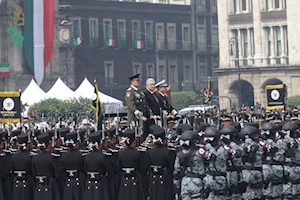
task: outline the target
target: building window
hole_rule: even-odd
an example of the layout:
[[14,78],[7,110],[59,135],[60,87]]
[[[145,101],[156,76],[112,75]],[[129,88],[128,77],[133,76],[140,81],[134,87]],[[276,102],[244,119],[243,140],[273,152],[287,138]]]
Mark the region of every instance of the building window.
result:
[[74,20],[73,18],[72,29],[73,33],[73,37],[74,45],[77,46],[81,43],[78,42],[82,40],[80,40],[81,36],[81,19],[79,18],[75,18]]
[[233,0],[233,7],[234,13],[237,13],[237,0]]
[[199,69],[199,77],[206,77],[206,67],[204,66],[200,66]]
[[168,44],[168,48],[171,49],[176,49],[176,31],[175,24],[168,24],[168,33],[167,31],[168,38],[167,36]]
[[280,0],[274,0],[274,5],[275,9],[279,9],[280,7]]
[[276,54],[277,56],[281,56],[282,54],[282,48],[281,33],[282,35],[280,27],[275,27],[276,37]]
[[213,28],[212,31],[212,44],[214,45],[218,45],[219,43],[218,33],[218,29],[217,28]]
[[121,48],[125,48],[126,34],[125,21],[123,20],[119,20],[118,23],[118,47]]
[[190,42],[190,27],[189,26],[185,26],[184,28],[183,26],[183,42]]
[[104,45],[105,47],[114,46],[114,42],[112,38],[112,23],[111,19],[107,20],[104,20],[104,39],[105,45]]
[[251,29],[250,30],[251,37],[250,35],[251,41],[251,48],[252,50],[251,55],[254,56],[255,54],[255,48],[254,33],[254,29],[253,28]]
[[105,62],[105,80],[106,86],[113,86],[114,84],[114,69],[113,62]]
[[157,41],[164,41],[164,33],[163,26],[161,25],[157,25],[156,30],[156,37]]
[[242,6],[242,11],[247,11],[247,0],[241,0]]
[[155,76],[154,65],[152,64],[147,64],[147,77],[150,78],[155,78]]
[[213,6],[217,6],[217,0],[211,0],[211,5]]
[[140,40],[140,22],[138,21],[134,21],[132,22],[133,32],[132,34],[133,38],[133,42],[134,48],[138,49],[142,48],[142,44]]
[[152,48],[152,31],[153,33],[152,28],[152,22],[146,22],[145,25],[145,30],[146,28],[145,33],[145,41],[146,39],[145,44],[145,48],[150,49]]
[[175,83],[176,81],[176,66],[175,65],[171,65],[170,68],[170,72],[169,77],[170,83]]
[[92,47],[96,47],[100,46],[98,44],[98,19],[91,19],[89,20],[90,36],[90,46]]
[[198,29],[198,42],[201,46],[202,45],[206,44],[206,39],[205,28],[201,28],[203,27],[199,28]]
[[248,49],[248,44],[249,46],[248,41],[248,34],[247,29],[243,29],[242,31],[243,43],[243,57],[246,58],[247,58],[249,54]]
[[159,80],[161,80],[165,79],[165,69],[163,65],[160,65],[159,68],[159,72],[158,77],[159,75]]
[[266,2],[266,9],[268,12],[269,8],[269,0],[264,1]]
[[184,81],[189,82],[191,76],[190,73],[190,66],[185,66],[184,71]]
[[133,74],[140,74],[140,79],[142,79],[142,75],[141,64],[137,63],[134,63],[133,66]]
[[271,34],[271,30],[268,26],[268,28],[266,28],[267,40],[267,45],[268,49],[267,47],[268,52],[267,53],[270,58],[271,54],[271,45],[272,41]]

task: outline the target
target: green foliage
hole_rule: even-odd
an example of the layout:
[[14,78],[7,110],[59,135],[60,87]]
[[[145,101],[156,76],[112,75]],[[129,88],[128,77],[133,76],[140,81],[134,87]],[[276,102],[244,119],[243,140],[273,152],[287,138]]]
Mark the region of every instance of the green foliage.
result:
[[54,116],[55,114],[59,115],[63,115],[65,113],[84,113],[88,111],[92,112],[94,111],[91,105],[92,104],[92,100],[84,98],[69,100],[60,100],[53,98],[49,99],[47,99],[39,102],[31,106],[29,109],[28,115],[31,116],[40,116],[44,113],[47,116]]
[[296,107],[300,106],[300,96],[299,95],[297,96],[289,97],[287,101],[287,105],[292,106],[296,106]]
[[[23,37],[22,33],[14,23],[13,25],[13,22],[9,24],[9,29],[8,27],[7,32],[12,36],[11,41],[14,45],[14,46],[18,48],[22,48],[24,39],[24,35]],[[12,16],[12,12],[10,8],[7,12],[7,13],[12,21],[14,20]]]
[[172,105],[175,109],[179,110],[188,106],[195,103],[197,101],[198,97],[198,96],[195,92],[191,91],[184,91],[182,92],[171,92],[171,97]]

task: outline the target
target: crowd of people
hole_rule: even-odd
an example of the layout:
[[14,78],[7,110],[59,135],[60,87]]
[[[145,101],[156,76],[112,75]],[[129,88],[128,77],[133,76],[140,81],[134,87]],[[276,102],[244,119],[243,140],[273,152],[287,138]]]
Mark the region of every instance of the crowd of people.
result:
[[[261,109],[259,113],[254,109],[231,112],[214,110],[210,113],[191,112],[188,117],[178,115],[177,111],[170,104],[164,91],[167,86],[164,82],[155,85],[154,79],[148,79],[146,83],[146,92],[140,92],[138,75],[130,78],[131,85],[125,94],[125,99],[128,105],[128,117],[126,122],[119,120],[112,126],[104,125],[101,131],[90,126],[88,120],[83,120],[80,127],[71,128],[63,126],[45,128],[46,121],[42,122],[44,126],[23,128],[22,127],[0,129],[1,140],[0,145],[0,200],[79,200],[83,199],[92,200],[172,200],[176,199],[191,200],[264,200],[300,199],[300,121],[297,108],[284,111],[274,111],[266,112]],[[159,93],[154,92],[156,86]],[[163,100],[157,95],[163,95]]]

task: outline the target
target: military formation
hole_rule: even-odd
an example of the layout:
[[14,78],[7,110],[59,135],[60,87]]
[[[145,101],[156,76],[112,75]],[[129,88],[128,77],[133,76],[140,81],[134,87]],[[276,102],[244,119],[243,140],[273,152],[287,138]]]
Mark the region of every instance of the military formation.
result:
[[176,199],[189,200],[264,200],[300,199],[300,122],[297,109],[266,111],[261,108],[259,112],[253,108],[230,113],[225,110],[220,111],[216,108],[209,112],[192,112],[185,116],[180,116],[168,100],[166,92],[167,85],[164,81],[157,83],[152,79],[146,80],[146,90],[142,92],[139,88],[139,76],[130,77],[131,86],[125,92],[125,100],[128,106],[128,117],[123,119],[117,119],[115,123],[104,123],[101,130],[90,124],[88,119],[84,119],[79,127],[67,127],[62,123],[51,128],[44,119],[41,126],[17,127],[6,127],[1,129],[0,156],[0,200],[106,200],[172,200]]

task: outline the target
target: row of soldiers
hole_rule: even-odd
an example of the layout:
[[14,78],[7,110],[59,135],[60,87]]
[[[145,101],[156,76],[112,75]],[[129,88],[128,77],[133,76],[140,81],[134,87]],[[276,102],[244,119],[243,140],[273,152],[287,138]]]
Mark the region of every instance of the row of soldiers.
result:
[[117,131],[113,128],[101,131],[90,130],[90,134],[86,134],[86,129],[71,130],[67,128],[52,130],[42,133],[38,130],[25,133],[19,129],[12,132],[2,131],[2,139],[0,145],[0,199],[11,200],[22,199],[26,200],[51,199],[77,200],[84,199],[138,200],[185,199],[239,200],[278,199],[300,199],[300,147],[299,120],[291,122],[267,122],[263,124],[249,123],[242,128],[240,123],[224,124],[221,129],[202,122],[195,126],[180,123],[175,130],[167,130],[157,125],[150,126],[150,133],[143,143],[138,143],[136,129],[130,129],[125,125]]

